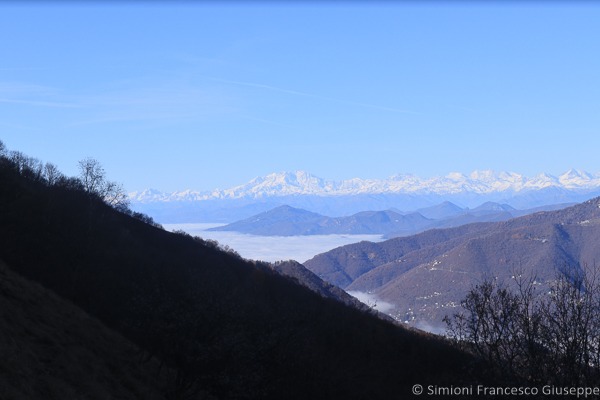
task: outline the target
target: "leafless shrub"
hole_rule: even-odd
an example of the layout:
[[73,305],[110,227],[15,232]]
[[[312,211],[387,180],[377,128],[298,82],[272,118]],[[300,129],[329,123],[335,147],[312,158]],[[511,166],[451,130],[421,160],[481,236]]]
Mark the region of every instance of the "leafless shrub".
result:
[[465,348],[470,349],[488,361],[501,374],[519,375],[533,382],[552,382],[556,384],[581,385],[595,381],[600,377],[600,288],[596,268],[567,268],[558,273],[554,281],[550,283],[548,292],[539,293],[533,277],[525,278],[520,274],[515,274],[514,286],[503,287],[495,281],[486,281],[472,289],[462,303],[464,311],[444,319],[447,325],[447,335]]

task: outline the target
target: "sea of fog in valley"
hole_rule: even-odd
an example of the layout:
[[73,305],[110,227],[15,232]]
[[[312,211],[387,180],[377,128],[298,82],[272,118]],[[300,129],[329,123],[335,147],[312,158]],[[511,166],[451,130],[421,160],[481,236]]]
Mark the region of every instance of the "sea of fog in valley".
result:
[[245,258],[271,262],[275,261],[292,259],[302,263],[319,254],[341,246],[366,240],[375,242],[384,240],[382,235],[358,235],[342,234],[299,236],[259,236],[226,231],[221,232],[215,231],[207,231],[207,229],[225,225],[216,223],[182,223],[178,224],[163,224],[164,228],[169,231],[181,230],[193,236],[198,236],[204,239],[217,240],[220,244],[229,246]]

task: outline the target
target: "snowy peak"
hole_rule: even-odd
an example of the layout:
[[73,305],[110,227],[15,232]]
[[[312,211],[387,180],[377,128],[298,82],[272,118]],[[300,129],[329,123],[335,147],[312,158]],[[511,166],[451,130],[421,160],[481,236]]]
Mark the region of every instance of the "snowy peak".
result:
[[168,200],[168,195],[156,189],[149,188],[142,191],[129,193],[129,198],[135,201],[144,203],[148,202],[163,201]]
[[600,174],[593,174],[575,169],[571,169],[558,177],[543,173],[530,178],[514,172],[497,172],[490,170],[474,171],[467,175],[455,171],[443,177],[421,178],[414,175],[399,174],[386,179],[370,179],[354,178],[338,182],[326,180],[304,171],[274,173],[253,179],[248,183],[223,190],[215,190],[208,192],[201,192],[189,190],[180,191],[169,194],[153,189],[130,193],[130,200],[141,203],[175,201],[191,201],[225,199],[256,199],[272,197],[303,195],[328,196],[385,194],[435,195],[514,193],[525,191],[555,188],[573,191],[588,191],[600,188]]
[[558,181],[566,188],[570,188],[575,187],[582,186],[594,181],[596,182],[600,181],[600,177],[597,176],[595,177],[587,172],[575,169],[571,169],[558,177]]
[[234,198],[247,197],[262,198],[260,197],[279,196],[306,194],[320,194],[327,191],[331,188],[333,184],[304,171],[298,171],[294,172],[289,172],[273,173],[263,177],[259,177],[252,180],[246,184],[222,191],[224,197]]

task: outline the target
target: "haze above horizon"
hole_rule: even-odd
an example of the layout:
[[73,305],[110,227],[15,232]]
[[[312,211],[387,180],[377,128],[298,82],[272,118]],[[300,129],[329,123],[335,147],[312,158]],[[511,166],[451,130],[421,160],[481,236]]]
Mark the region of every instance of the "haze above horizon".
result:
[[182,3],[152,2],[30,3],[0,4],[0,54],[0,139],[10,148],[56,164],[66,175],[77,175],[77,160],[92,156],[102,162],[111,180],[121,182],[129,192],[153,187],[166,192],[188,189],[205,190],[233,187],[274,172],[302,170],[336,182],[350,178],[381,179],[403,173],[427,177],[483,170],[510,171],[533,177],[542,172],[558,175],[572,168],[599,173],[600,72],[600,5],[584,2],[517,2],[482,4],[474,2],[332,2]]

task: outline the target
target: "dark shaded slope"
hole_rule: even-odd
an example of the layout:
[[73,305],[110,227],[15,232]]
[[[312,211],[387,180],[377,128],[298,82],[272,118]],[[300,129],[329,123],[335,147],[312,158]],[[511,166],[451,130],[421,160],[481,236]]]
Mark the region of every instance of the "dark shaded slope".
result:
[[166,232],[114,210],[68,184],[50,186],[39,179],[26,178],[5,162],[0,168],[0,256],[17,271],[53,290],[115,329],[178,372],[174,396],[192,398],[198,390],[210,392],[218,398],[279,399],[334,398],[357,399],[387,399],[407,396],[413,383],[456,384],[481,381],[485,369],[475,367],[470,357],[453,349],[439,339],[408,331],[315,293],[272,271],[267,265],[248,262],[199,239]]
[[112,331],[74,305],[60,298],[45,288],[18,275],[0,262],[0,353],[2,357],[0,364],[0,397],[5,400],[52,399],[58,400],[82,398],[91,400],[120,399],[138,399],[142,400],[163,399],[168,389],[167,378],[157,379],[156,373],[157,361],[140,364],[140,350],[120,335]]
[[337,286],[323,280],[304,266],[296,261],[291,260],[289,261],[283,261],[270,264],[270,267],[275,271],[284,276],[291,278],[299,284],[304,286],[324,297],[336,300],[352,307],[378,315],[383,318],[389,319],[389,317],[378,313],[362,302],[350,295],[345,291]]
[[319,294],[324,297],[338,300],[344,302],[352,297],[348,295],[345,291],[336,286],[324,281],[306,268],[301,264],[295,261],[291,260],[289,261],[283,261],[270,264],[270,266],[273,270],[282,275],[290,278],[305,286],[314,292]]

